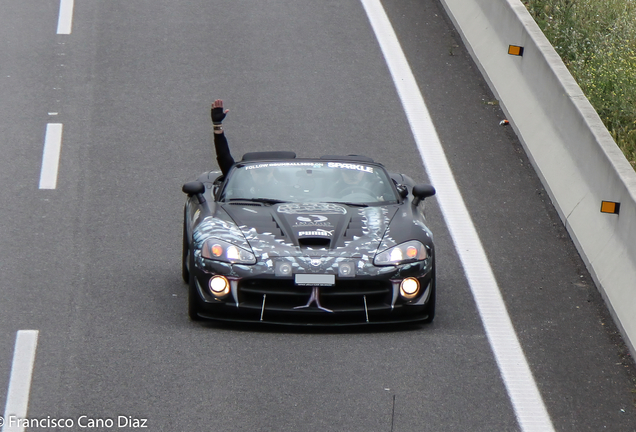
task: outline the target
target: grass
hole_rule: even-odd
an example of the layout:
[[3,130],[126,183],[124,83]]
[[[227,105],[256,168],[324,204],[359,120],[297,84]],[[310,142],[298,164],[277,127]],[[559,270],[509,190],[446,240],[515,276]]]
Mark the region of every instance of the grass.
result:
[[575,79],[599,115],[616,142],[632,165],[636,168],[636,0],[522,0]]

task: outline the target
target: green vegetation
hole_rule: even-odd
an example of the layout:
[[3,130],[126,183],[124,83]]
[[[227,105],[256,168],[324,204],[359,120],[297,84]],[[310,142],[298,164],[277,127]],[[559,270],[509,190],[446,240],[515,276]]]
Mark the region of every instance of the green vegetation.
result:
[[632,165],[636,167],[636,0],[522,0],[548,39],[561,57],[571,73]]

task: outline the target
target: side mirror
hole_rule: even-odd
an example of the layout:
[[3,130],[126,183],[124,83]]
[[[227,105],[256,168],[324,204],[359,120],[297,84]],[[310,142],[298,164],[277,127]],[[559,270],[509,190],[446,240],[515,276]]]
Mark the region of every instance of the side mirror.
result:
[[413,193],[414,197],[413,204],[415,206],[419,205],[420,201],[428,197],[435,195],[436,191],[432,185],[426,184],[418,184],[413,187]]
[[194,182],[189,182],[183,185],[182,190],[185,193],[190,197],[194,195],[196,196],[200,204],[206,203],[206,201],[203,195],[205,191],[205,186],[202,182],[198,181],[192,181]]

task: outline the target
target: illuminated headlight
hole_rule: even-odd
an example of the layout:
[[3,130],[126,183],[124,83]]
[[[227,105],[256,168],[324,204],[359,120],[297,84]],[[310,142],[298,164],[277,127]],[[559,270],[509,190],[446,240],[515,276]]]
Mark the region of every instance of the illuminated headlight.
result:
[[217,297],[221,297],[227,295],[230,291],[230,285],[228,280],[223,276],[216,275],[212,277],[209,282],[209,287],[213,295]]
[[411,240],[383,251],[377,254],[374,259],[374,264],[379,266],[386,265],[396,265],[423,260],[428,257],[426,247],[420,242],[416,240]]
[[220,261],[239,264],[255,264],[256,260],[255,256],[252,252],[242,248],[219,239],[212,238],[205,241],[202,248],[201,254],[203,258]]
[[415,278],[410,277],[403,280],[400,285],[400,294],[405,298],[409,299],[415,297],[419,292],[420,286],[419,281]]

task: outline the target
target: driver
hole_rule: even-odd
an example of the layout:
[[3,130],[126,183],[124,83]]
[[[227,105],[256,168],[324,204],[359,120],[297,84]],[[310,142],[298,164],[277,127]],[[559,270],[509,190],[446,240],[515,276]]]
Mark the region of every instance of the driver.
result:
[[264,198],[270,197],[279,193],[282,186],[280,182],[275,177],[276,168],[272,169],[261,169],[257,168],[255,169],[249,170],[249,174],[251,181],[251,185],[249,189],[249,193],[257,197]]
[[342,175],[343,187],[354,186],[362,186],[362,180],[364,176],[364,172],[356,170],[346,169],[342,171]]
[[365,172],[353,169],[339,169],[337,175],[339,178],[330,188],[332,196],[343,198],[357,192],[362,192],[372,196],[374,195],[372,191],[373,189],[365,177]]

